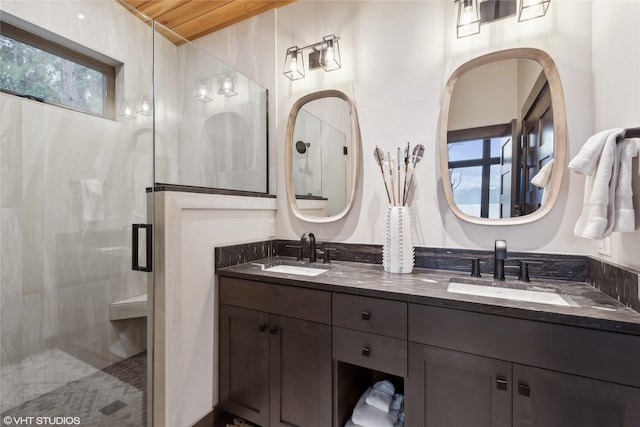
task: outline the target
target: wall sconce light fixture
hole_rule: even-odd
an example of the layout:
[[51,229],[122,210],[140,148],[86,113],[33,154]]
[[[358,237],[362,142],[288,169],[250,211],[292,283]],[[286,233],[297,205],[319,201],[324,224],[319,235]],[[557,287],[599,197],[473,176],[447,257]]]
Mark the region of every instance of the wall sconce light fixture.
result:
[[303,54],[303,50],[311,50],[308,56],[309,60],[309,69],[313,70],[321,67],[325,72],[336,70],[341,68],[341,61],[339,47],[339,38],[334,35],[323,36],[322,41],[317,43],[300,48],[298,46],[294,46],[287,49],[283,73],[287,77],[291,80],[297,80],[305,77]]
[[151,100],[151,96],[145,94],[138,97],[136,104],[136,112],[141,115],[146,116],[151,116],[153,113],[153,109]]
[[476,34],[480,32],[480,17],[477,0],[456,0],[458,4],[457,19],[457,37],[460,38]]
[[218,81],[218,94],[223,95],[229,97],[238,95],[237,80],[236,76],[234,72],[230,70],[225,70],[219,78]]
[[194,89],[194,93],[193,95],[196,100],[203,102],[210,102],[213,100],[213,96],[211,87],[211,83],[209,78],[200,76],[196,80],[196,84]]
[[119,116],[128,119],[135,119],[137,116],[135,107],[134,103],[131,99],[127,98],[122,98],[119,111]]
[[550,0],[520,0],[519,16],[518,17],[519,22],[537,18],[546,15],[550,2]]
[[551,0],[453,0],[457,5],[457,38],[465,37],[479,33],[481,24],[489,23],[501,19],[516,15],[517,12],[519,22],[541,17],[545,15],[548,9]]
[[284,67],[283,74],[291,80],[295,80],[300,79],[305,77],[304,68],[304,64],[302,52],[302,49],[299,49],[297,45],[292,47],[288,48],[286,55]]

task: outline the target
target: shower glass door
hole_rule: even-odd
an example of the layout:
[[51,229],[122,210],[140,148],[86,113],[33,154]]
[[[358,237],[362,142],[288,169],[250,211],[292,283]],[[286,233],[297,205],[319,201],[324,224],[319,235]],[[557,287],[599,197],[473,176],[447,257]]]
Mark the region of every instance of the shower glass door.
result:
[[[35,47],[31,39],[0,37],[1,67],[0,121],[1,125],[0,156],[0,411],[3,425],[151,426],[149,411],[151,351],[153,273],[145,271],[151,260],[146,258],[146,226],[135,233],[133,224],[150,224],[153,214],[153,198],[147,195],[154,182],[155,113],[153,79],[154,38],[153,23],[136,16],[116,1],[22,1],[3,0],[0,6],[3,28],[5,23],[50,42]],[[114,69],[111,83],[73,65],[75,59],[50,47],[60,46],[89,57]],[[85,111],[78,99],[88,105],[102,104],[102,110]],[[140,237],[138,254],[133,254],[134,234]]]

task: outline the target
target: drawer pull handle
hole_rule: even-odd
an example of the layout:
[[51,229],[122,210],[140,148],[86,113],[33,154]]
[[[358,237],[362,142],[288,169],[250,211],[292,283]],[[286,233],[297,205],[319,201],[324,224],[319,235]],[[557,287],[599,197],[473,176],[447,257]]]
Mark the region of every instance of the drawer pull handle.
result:
[[496,377],[496,385],[497,389],[506,391],[508,387],[507,386],[507,382],[505,378],[500,376]]
[[269,328],[269,332],[271,335],[275,335],[278,330],[278,327],[277,326],[273,326]]
[[363,347],[361,353],[362,351],[362,356],[367,357],[369,357],[371,352],[371,349],[368,347]]
[[531,390],[529,386],[527,384],[519,383],[518,386],[518,390],[519,394],[524,396],[529,398]]
[[259,330],[260,332],[264,332],[266,330],[267,326],[266,324],[260,324],[259,326]]
[[362,319],[365,320],[370,320],[371,316],[371,313],[367,311],[363,311],[361,314]]

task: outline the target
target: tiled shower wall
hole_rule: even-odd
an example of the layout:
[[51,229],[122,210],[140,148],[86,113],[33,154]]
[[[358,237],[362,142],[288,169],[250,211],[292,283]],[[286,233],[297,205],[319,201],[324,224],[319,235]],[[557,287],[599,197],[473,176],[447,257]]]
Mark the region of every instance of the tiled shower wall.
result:
[[[131,223],[147,222],[146,188],[153,181],[152,118],[140,116],[135,120],[107,119],[0,93],[2,133],[0,143],[0,224],[1,328],[2,402],[15,402],[46,391],[47,382],[55,376],[56,384],[74,380],[88,369],[99,369],[146,350],[146,320],[142,318],[113,321],[109,319],[109,303],[147,293],[148,273],[131,271]],[[40,2],[36,8],[32,2],[8,0],[1,4],[4,19],[6,13],[123,62],[118,78],[123,80],[118,95],[134,96],[151,92],[152,29],[115,2],[82,2],[82,11],[88,18],[81,23],[76,17],[79,3],[74,1]],[[59,369],[55,363],[42,364],[42,369],[31,369],[32,363],[51,353],[63,355],[64,360],[77,361],[84,369]],[[96,18],[112,27],[108,32],[94,31]],[[17,377],[4,373],[22,370]],[[95,191],[87,197],[88,183]]]

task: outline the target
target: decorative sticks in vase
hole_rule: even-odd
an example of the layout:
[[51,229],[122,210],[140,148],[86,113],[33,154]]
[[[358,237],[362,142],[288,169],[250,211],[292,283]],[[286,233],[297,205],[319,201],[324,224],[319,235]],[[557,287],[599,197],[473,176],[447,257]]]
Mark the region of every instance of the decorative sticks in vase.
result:
[[[425,147],[421,144],[416,145],[410,152],[410,143],[407,143],[403,157],[401,157],[402,151],[399,146],[397,150],[397,161],[390,152],[385,155],[383,150],[377,146],[374,151],[374,157],[380,168],[389,204],[393,206],[408,206],[409,198],[410,193],[416,166],[423,158]],[[402,178],[402,161],[404,161],[404,184]],[[387,174],[384,169],[388,169],[389,184],[387,182]],[[394,183],[394,171],[397,175]],[[390,193],[389,186],[392,188]]]
[[[411,224],[412,222],[410,209],[408,204],[416,166],[424,156],[424,146],[419,144],[410,152],[410,144],[407,142],[403,157],[401,148],[397,148],[397,157],[394,159],[390,152],[385,155],[382,149],[376,146],[374,153],[374,157],[380,169],[389,203],[384,221],[383,250],[382,256],[384,271],[392,273],[411,273],[414,264],[415,254],[412,242]],[[386,170],[388,170],[389,184],[387,182],[387,175]],[[404,169],[404,180],[401,174]],[[404,168],[401,164],[404,160]]]

